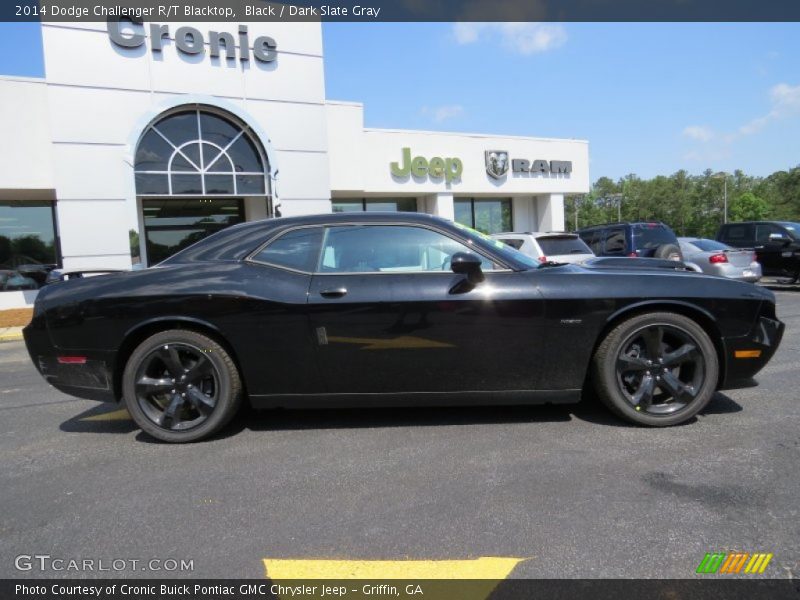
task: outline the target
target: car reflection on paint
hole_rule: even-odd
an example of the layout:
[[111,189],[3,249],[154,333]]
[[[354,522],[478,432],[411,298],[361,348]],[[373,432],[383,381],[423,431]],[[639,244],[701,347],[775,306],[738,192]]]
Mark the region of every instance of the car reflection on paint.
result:
[[124,403],[136,423],[149,434],[167,442],[188,442],[212,436],[232,418],[243,401],[257,408],[285,407],[572,403],[593,392],[618,416],[642,426],[666,426],[686,422],[707,404],[715,390],[752,384],[752,377],[766,365],[780,344],[784,326],[775,315],[775,297],[770,291],[749,284],[687,271],[681,263],[648,259],[595,259],[584,265],[541,263],[488,236],[438,217],[413,213],[339,213],[243,223],[216,233],[149,269],[69,280],[48,285],[39,292],[31,324],[24,331],[28,350],[39,372],[56,388],[78,397]]
[[0,270],[0,290],[7,291],[14,291],[35,290],[39,287],[37,283],[34,279],[25,276],[14,270]]

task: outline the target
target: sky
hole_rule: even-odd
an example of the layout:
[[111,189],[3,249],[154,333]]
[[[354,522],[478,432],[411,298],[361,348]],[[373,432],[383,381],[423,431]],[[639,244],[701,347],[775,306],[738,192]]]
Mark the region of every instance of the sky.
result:
[[[647,23],[483,24],[461,23],[327,23],[323,25],[327,98],[364,102],[366,127],[436,130],[544,137],[578,138],[590,141],[591,178],[668,175],[682,168],[697,175],[706,169],[731,172],[736,169],[761,176],[800,165],[800,24],[714,23],[701,24]],[[0,74],[41,76],[44,72],[38,24],[0,23]]]

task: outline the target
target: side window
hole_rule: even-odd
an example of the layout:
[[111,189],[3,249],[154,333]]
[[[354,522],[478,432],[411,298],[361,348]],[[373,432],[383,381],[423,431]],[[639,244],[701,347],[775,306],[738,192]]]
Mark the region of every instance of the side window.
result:
[[759,224],[756,228],[756,241],[762,244],[771,242],[770,235],[779,235],[786,240],[789,237],[783,229],[783,228],[773,224]]
[[[449,271],[451,256],[458,252],[473,252],[470,248],[447,236],[422,227],[402,226],[364,225],[366,226],[353,226],[329,227],[326,232],[320,269],[324,273],[403,272],[426,272]],[[484,258],[482,266],[483,270],[491,270],[495,267],[490,260]]]
[[723,229],[721,237],[724,241],[737,242],[741,242],[750,238],[749,233],[750,226],[746,225],[725,225]]
[[613,229],[606,232],[604,251],[605,254],[623,254],[626,252],[625,233],[623,229]]
[[311,227],[289,231],[270,243],[250,259],[251,260],[285,268],[307,272],[313,272],[316,266],[323,234],[323,227]]
[[602,237],[598,231],[591,231],[580,234],[581,239],[589,246],[593,253],[594,253],[598,256],[602,255]]

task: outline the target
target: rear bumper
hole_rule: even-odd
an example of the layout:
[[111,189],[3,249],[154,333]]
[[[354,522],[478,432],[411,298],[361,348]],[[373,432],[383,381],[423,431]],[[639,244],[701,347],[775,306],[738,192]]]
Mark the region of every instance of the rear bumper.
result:
[[86,352],[78,350],[60,351],[52,345],[46,328],[35,320],[22,331],[28,352],[34,365],[47,382],[60,391],[76,397],[98,401],[114,402],[117,400],[113,383],[113,353],[92,351]]
[[775,319],[759,316],[751,332],[745,336],[723,339],[725,362],[725,378],[719,389],[724,390],[751,386],[753,377],[769,362],[779,347],[785,328],[785,324]]

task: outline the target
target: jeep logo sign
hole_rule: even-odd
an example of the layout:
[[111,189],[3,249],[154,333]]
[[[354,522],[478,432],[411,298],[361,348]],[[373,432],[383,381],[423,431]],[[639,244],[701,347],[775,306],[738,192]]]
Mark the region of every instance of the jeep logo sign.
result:
[[432,179],[445,179],[447,184],[460,179],[463,171],[463,162],[458,158],[448,158],[434,157],[427,159],[421,156],[417,156],[412,159],[410,147],[402,148],[402,164],[398,162],[390,162],[391,175],[400,178],[404,178],[410,175],[420,179],[428,176]]
[[[189,55],[200,55],[205,53],[207,41],[209,48],[209,55],[213,58],[219,58],[224,51],[225,60],[237,60],[237,41],[232,33],[210,31],[205,37],[198,29],[188,26],[181,26],[174,33],[175,46],[179,52]],[[130,18],[109,19],[107,23],[108,36],[114,44],[123,48],[132,49],[145,45],[147,38],[142,20]],[[250,44],[248,29],[247,25],[239,25],[238,32],[239,61],[244,62],[250,61],[250,48],[256,61],[267,63],[274,62],[277,57],[277,42],[269,36],[259,36]],[[151,23],[149,27],[149,43],[152,52],[161,52],[165,41],[171,40],[170,25]]]

